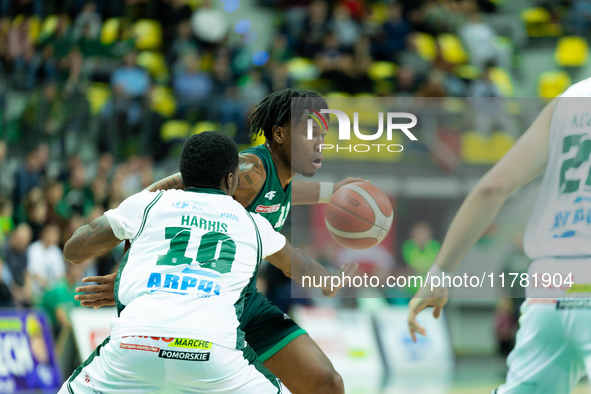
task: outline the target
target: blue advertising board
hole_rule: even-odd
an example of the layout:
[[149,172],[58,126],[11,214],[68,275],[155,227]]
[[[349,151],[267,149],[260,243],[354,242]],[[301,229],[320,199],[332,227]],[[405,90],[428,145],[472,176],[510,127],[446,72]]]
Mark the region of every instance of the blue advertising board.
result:
[[58,364],[55,356],[50,326],[45,313],[33,310],[22,310],[0,309],[0,393],[11,393],[26,392],[32,390],[45,393],[56,393],[62,382]]

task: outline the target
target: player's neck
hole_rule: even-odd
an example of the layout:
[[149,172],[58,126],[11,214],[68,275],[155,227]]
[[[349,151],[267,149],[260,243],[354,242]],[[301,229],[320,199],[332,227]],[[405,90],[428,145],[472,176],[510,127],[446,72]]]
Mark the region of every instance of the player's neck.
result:
[[282,187],[284,190],[291,181],[293,176],[291,169],[291,165],[286,161],[288,160],[283,159],[276,147],[272,147],[268,142],[266,145],[270,153],[277,172],[278,177]]

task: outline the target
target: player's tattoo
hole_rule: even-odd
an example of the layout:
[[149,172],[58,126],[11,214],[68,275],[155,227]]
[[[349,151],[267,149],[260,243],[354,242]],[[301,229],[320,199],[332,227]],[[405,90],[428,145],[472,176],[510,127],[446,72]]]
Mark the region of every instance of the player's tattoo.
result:
[[266,174],[261,159],[255,155],[249,154],[241,154],[240,158],[238,178],[238,187],[234,195],[235,199],[245,206],[251,203],[254,198],[258,195],[265,182]]
[[182,178],[179,172],[175,174],[154,183],[145,189],[152,192],[160,190],[184,189]]

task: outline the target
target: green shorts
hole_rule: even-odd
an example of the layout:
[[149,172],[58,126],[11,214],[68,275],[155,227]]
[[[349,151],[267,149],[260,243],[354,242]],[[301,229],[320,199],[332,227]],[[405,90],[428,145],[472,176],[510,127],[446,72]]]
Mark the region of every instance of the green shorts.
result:
[[275,354],[293,340],[301,335],[306,334],[306,331],[293,322],[290,317],[273,304],[260,292],[257,291],[246,295],[244,309],[241,319],[241,328],[245,333],[245,339],[248,344],[256,353],[260,361],[264,362]]

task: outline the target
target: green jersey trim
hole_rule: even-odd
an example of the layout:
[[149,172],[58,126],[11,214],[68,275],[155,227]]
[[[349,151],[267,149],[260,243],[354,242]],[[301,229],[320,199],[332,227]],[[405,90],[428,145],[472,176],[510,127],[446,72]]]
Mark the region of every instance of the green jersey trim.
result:
[[133,243],[141,234],[142,233],[146,223],[148,214],[151,209],[163,195],[164,191],[160,191],[158,194],[152,201],[145,209],[143,215],[141,224],[137,234],[131,242]]
[[118,295],[121,280],[122,272],[126,265],[128,261],[130,250],[131,252],[131,246],[130,248],[123,257],[118,269],[114,284],[114,298],[116,306],[117,311],[117,315],[119,318],[121,311],[126,307],[121,302]]
[[225,195],[227,194],[220,189],[212,188],[189,188],[184,190],[187,192],[203,193],[214,194],[218,194]]
[[[242,315],[244,310],[245,298],[245,294],[252,284],[256,277],[257,272],[260,264],[262,260],[262,242],[258,228],[255,221],[252,217],[248,211],[247,213],[248,217],[252,222],[255,229],[256,236],[257,242],[257,262],[254,270],[253,270],[251,278],[249,282],[243,289],[238,299],[234,305],[236,313],[237,320],[241,323]],[[237,332],[236,349],[245,349],[245,333],[241,329],[239,324],[237,328]]]
[[100,349],[108,344],[110,340],[110,335],[99,345],[97,347],[85,362],[84,362],[74,371],[72,375],[68,381],[67,386],[69,393],[74,393],[70,385],[82,371],[85,367],[91,363],[96,356],[100,356]]

